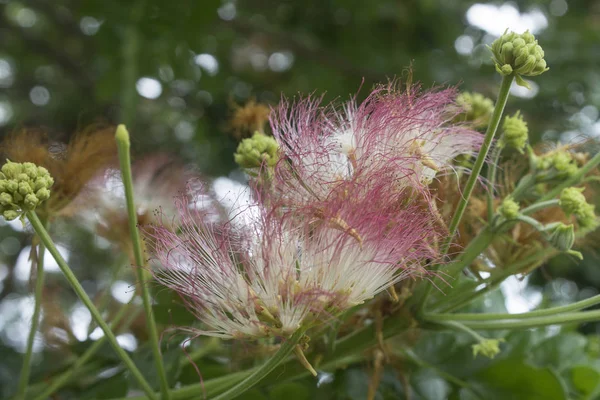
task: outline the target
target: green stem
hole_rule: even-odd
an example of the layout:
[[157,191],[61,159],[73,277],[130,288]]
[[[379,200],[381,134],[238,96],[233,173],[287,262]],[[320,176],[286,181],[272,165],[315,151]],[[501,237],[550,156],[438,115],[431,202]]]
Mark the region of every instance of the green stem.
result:
[[551,200],[543,201],[535,203],[521,210],[521,213],[525,215],[532,214],[543,209],[559,205],[559,200],[557,199],[553,199]]
[[498,330],[525,329],[534,328],[552,325],[558,325],[570,323],[582,323],[587,322],[600,321],[600,310],[595,310],[591,311],[584,311],[531,318],[519,320],[506,320],[484,321],[461,321],[464,325],[472,329],[479,330]]
[[123,61],[121,72],[122,72],[121,101],[121,120],[128,125],[132,125],[135,119],[135,111],[138,97],[135,86],[138,78],[138,71],[137,64],[140,46],[139,24],[143,17],[145,6],[145,0],[137,0],[131,8],[130,20],[125,29],[121,48]]
[[473,330],[468,327],[462,323],[456,321],[448,320],[447,321],[437,322],[438,324],[454,330],[459,331],[466,333],[473,338],[478,342],[482,342],[486,339]]
[[48,250],[52,255],[67,280],[80,299],[89,310],[93,318],[98,324],[114,349],[123,362],[130,371],[142,389],[150,399],[155,400],[156,398],[151,387],[123,348],[121,348],[116,338],[87,294],[61,255],[58,251],[48,233],[34,211],[28,211],[26,215],[32,226]]
[[543,258],[550,257],[558,253],[553,249],[547,250],[545,249],[535,253],[528,257],[504,268],[495,273],[483,282],[487,286],[479,291],[472,291],[476,287],[482,284],[481,282],[473,282],[471,286],[463,291],[452,295],[442,299],[433,305],[432,309],[437,310],[443,307],[440,311],[446,313],[463,307],[482,295],[494,289],[507,277],[516,273],[526,266]]
[[494,195],[495,190],[494,185],[496,180],[497,164],[499,163],[500,157],[503,147],[497,144],[493,151],[492,158],[492,162],[488,169],[487,184],[488,185],[487,192],[487,198],[488,223],[491,223],[494,215],[494,209],[493,205]]
[[445,275],[453,278],[465,268],[469,266],[479,257],[492,241],[494,237],[494,233],[489,226],[480,231],[465,249],[458,259],[447,266],[444,270]]
[[[61,388],[74,376],[79,373],[81,369],[103,346],[107,339],[106,335],[93,343],[76,361],[69,369],[53,379],[51,384],[41,393],[34,398],[34,400],[42,400],[50,398],[51,395]],[[121,308],[115,316],[112,322],[112,328],[115,328],[122,318],[129,314],[129,317],[123,325],[123,329],[127,328],[139,314],[139,309],[132,313],[131,312],[132,303],[128,303]]]
[[599,152],[574,174],[574,175],[552,189],[539,199],[539,201],[544,201],[552,199],[559,195],[563,189],[570,187],[577,184],[583,179],[585,175],[593,169],[600,164],[600,152]]
[[124,125],[118,125],[115,136],[117,144],[122,178],[124,187],[127,206],[129,227],[133,248],[134,258],[137,265],[136,269],[138,284],[140,286],[143,305],[145,312],[148,332],[156,368],[158,372],[162,396],[164,400],[170,399],[169,386],[165,370],[163,365],[156,325],[152,309],[152,302],[146,281],[147,279],[145,267],[145,263],[139,231],[137,225],[137,213],[134,200],[133,187],[133,181],[131,169],[130,150],[130,144],[129,135]]
[[[334,351],[321,362],[321,369],[329,370],[341,367],[354,354],[360,353],[377,344],[377,329],[374,323],[356,330],[352,333],[337,341]],[[204,395],[208,398],[229,388],[253,374],[262,366],[250,370],[239,372],[218,378],[209,380],[201,384],[188,385],[180,389],[172,390],[173,400],[181,400],[191,398],[197,399]],[[293,358],[288,358],[280,367],[273,371],[258,384],[262,386],[270,383],[281,382],[301,378],[309,375],[308,371]],[[397,335],[414,326],[414,319],[408,314],[396,314],[385,319],[380,334],[386,339]],[[144,400],[144,397],[134,397],[132,398],[120,398],[117,400]],[[290,346],[288,354],[292,351],[294,346]]]
[[[510,75],[503,78],[494,110],[481,147],[469,177],[462,192],[462,195],[449,225],[449,233],[441,248],[442,255],[446,255],[449,250],[472,193],[476,184],[497,130],[506,104],[509,96],[510,89],[514,76]],[[426,305],[429,296],[435,283],[435,279],[426,287],[424,295],[419,299],[418,310],[420,314]]]
[[37,264],[37,271],[35,289],[34,308],[29,335],[28,337],[26,350],[20,374],[16,399],[24,399],[27,386],[29,380],[34,340],[38,329],[40,316],[45,275],[44,272],[44,260],[45,248],[44,244],[40,242],[38,245]]
[[442,248],[442,253],[447,254],[459,224],[465,211],[471,195],[476,184],[484,164],[498,127],[506,104],[509,96],[510,89],[514,76],[510,75],[503,78],[494,110],[481,147],[469,177],[463,190],[461,198],[449,226],[449,234]]
[[546,309],[536,310],[524,313],[513,314],[503,313],[487,313],[483,314],[461,313],[452,314],[436,313],[426,314],[425,319],[436,322],[441,321],[454,321],[458,320],[465,321],[483,321],[509,319],[525,319],[559,314],[573,311],[577,311],[595,305],[600,304],[600,294],[575,303],[562,306],[559,306]]
[[213,399],[216,400],[229,400],[237,397],[250,389],[261,381],[266,376],[274,370],[278,366],[289,356],[304,334],[304,330],[298,330],[294,335],[283,343],[277,353],[271,357],[268,361],[237,385],[218,396]]

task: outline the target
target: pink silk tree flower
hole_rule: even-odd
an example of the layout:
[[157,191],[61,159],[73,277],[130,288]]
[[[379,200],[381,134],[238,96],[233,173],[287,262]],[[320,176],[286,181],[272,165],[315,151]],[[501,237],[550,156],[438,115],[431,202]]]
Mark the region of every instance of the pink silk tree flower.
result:
[[359,105],[354,99],[338,107],[332,104],[321,107],[322,98],[306,98],[293,103],[283,100],[278,108],[271,114],[271,125],[273,133],[281,148],[282,157],[275,169],[272,187],[274,193],[271,201],[291,210],[301,209],[310,204],[323,208],[328,207],[318,205],[343,190],[350,197],[356,197],[355,188],[359,187],[362,193],[372,199],[369,188],[381,193],[381,188],[386,187],[390,190],[406,190],[419,193],[425,198],[429,196],[427,186],[437,173],[452,170],[452,160],[460,154],[475,152],[481,145],[483,135],[451,122],[459,110],[454,101],[457,92],[452,89],[430,91],[419,93],[418,88],[412,87],[402,93],[393,82],[385,86],[378,87]]
[[[357,214],[350,222],[354,227],[345,229],[325,223],[311,224],[298,224],[293,220],[264,213],[245,226],[235,223],[220,225],[207,221],[205,209],[183,197],[176,200],[180,218],[172,221],[167,218],[143,230],[151,253],[157,262],[152,269],[155,279],[161,284],[177,292],[194,315],[205,324],[206,328],[185,328],[189,333],[229,338],[250,339],[272,336],[288,337],[298,330],[327,322],[349,308],[364,302],[402,279],[427,275],[426,265],[437,256],[427,242],[432,230],[428,215],[407,208],[393,219],[374,213]],[[352,229],[362,232],[364,236],[353,234]]]

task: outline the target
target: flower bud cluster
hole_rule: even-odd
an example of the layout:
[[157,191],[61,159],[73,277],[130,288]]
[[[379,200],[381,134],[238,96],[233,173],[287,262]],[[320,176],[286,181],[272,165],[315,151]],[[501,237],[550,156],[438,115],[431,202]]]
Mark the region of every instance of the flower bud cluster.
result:
[[39,167],[32,163],[16,163],[9,161],[1,168],[0,177],[0,212],[6,220],[13,220],[17,218],[25,212],[34,210],[38,205],[49,198],[50,194],[49,188],[53,185],[54,181],[46,168]]
[[235,162],[241,167],[247,169],[259,168],[266,165],[266,166],[273,167],[279,159],[279,146],[277,142],[274,138],[259,132],[255,132],[251,138],[244,139],[239,145],[234,156]]
[[583,194],[583,188],[570,187],[563,190],[560,195],[559,204],[563,210],[568,215],[574,215],[576,218],[580,226],[584,228],[589,228],[594,227],[597,223],[594,211],[595,206],[587,203],[585,196]]
[[476,127],[483,127],[488,125],[490,119],[494,109],[494,104],[492,100],[479,93],[473,92],[464,92],[457,96],[456,103],[463,109],[463,113],[459,114],[459,119],[473,122]]
[[555,179],[566,179],[576,174],[579,168],[577,163],[572,153],[566,150],[557,150],[537,158],[534,154],[530,154],[533,169],[536,170],[536,181],[540,182]]
[[515,202],[513,198],[509,196],[505,198],[498,209],[498,213],[507,220],[514,219],[519,215],[520,205],[516,202]]
[[539,45],[533,34],[528,31],[522,34],[507,31],[503,35],[492,43],[491,49],[496,69],[501,75],[506,76],[514,74],[518,85],[528,87],[528,85],[520,76],[537,76],[548,70],[544,56],[544,51]]
[[513,116],[506,116],[503,125],[503,134],[499,142],[502,147],[507,146],[513,147],[521,153],[523,153],[528,140],[528,128],[527,124],[523,119],[519,111]]

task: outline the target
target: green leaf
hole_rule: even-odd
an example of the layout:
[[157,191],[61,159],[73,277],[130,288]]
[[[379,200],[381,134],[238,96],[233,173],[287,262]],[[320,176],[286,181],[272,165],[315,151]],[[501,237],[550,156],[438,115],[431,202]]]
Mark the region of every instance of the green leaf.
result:
[[127,395],[128,389],[128,380],[123,373],[119,373],[119,374],[103,380],[94,385],[89,389],[79,395],[78,398],[83,400],[90,399],[107,399],[123,397]]
[[584,336],[576,333],[565,333],[550,338],[543,341],[534,348],[531,354],[531,359],[534,364],[541,367],[550,367],[554,368],[559,372],[570,367],[581,364],[585,364],[588,358],[585,352],[587,340]]
[[580,392],[584,395],[588,395],[594,391],[598,387],[600,380],[600,372],[595,369],[588,366],[583,365],[575,367],[571,370],[571,379],[574,387]]
[[485,400],[505,399],[518,400],[530,400],[534,399],[547,400],[563,400],[567,398],[565,391],[558,377],[547,368],[539,368],[529,365],[518,359],[509,359],[499,361],[478,373],[475,377],[480,386],[476,392],[483,392]]
[[425,400],[447,399],[451,391],[449,383],[439,376],[434,369],[424,368],[419,370],[411,376],[411,383],[416,393],[418,393]]
[[304,385],[294,382],[288,382],[275,386],[270,390],[269,397],[272,400],[277,400],[281,399],[290,400],[309,400],[312,398],[310,389]]

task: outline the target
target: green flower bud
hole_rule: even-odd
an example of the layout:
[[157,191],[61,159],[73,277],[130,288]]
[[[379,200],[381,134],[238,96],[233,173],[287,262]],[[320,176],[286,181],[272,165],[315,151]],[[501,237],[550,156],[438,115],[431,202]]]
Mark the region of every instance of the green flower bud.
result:
[[272,167],[279,161],[279,146],[275,139],[262,133],[257,132],[250,138],[244,139],[239,145],[234,156],[235,161],[240,167],[248,169],[259,168],[264,165]]
[[581,253],[571,249],[574,243],[575,239],[574,227],[572,224],[566,225],[562,223],[558,223],[552,230],[548,239],[552,246],[558,250],[575,256],[583,260],[583,257]]
[[507,196],[503,201],[498,209],[499,214],[503,216],[507,220],[511,219],[515,219],[519,214],[520,207],[518,203],[514,201],[513,197]]
[[576,161],[571,153],[565,150],[559,150],[540,157],[533,157],[533,166],[538,172],[536,178],[538,180],[542,180],[550,178],[557,178],[562,179],[570,177],[577,173],[579,168]]
[[466,92],[462,92],[456,99],[457,104],[464,110],[462,114],[459,115],[459,120],[472,121],[476,126],[480,127],[487,126],[488,124],[494,109],[494,104],[492,100],[479,93],[473,92],[474,93]]
[[16,178],[22,171],[22,165],[18,163],[14,163],[8,160],[7,159],[7,163],[3,165],[1,170],[2,172],[7,178],[12,179]]
[[502,146],[509,146],[514,148],[523,154],[528,140],[528,129],[527,124],[523,119],[518,110],[517,112],[513,117],[507,116],[505,117],[503,125],[503,134],[498,143]]
[[19,215],[21,214],[14,210],[7,210],[2,213],[2,214],[4,218],[8,221],[11,221],[19,217]]
[[35,194],[27,194],[25,197],[23,204],[24,204],[26,210],[34,210],[35,208],[39,203],[39,201]]
[[596,217],[594,211],[595,206],[588,203],[584,195],[583,194],[584,188],[580,188],[570,187],[572,188],[567,188],[562,191],[559,200],[559,204],[563,210],[568,216],[574,214],[580,226],[584,228],[590,228],[596,226]]
[[46,188],[42,188],[35,193],[35,194],[37,198],[38,198],[40,202],[43,201],[47,200],[50,196],[50,191]]
[[27,181],[22,181],[17,185],[19,185],[19,189],[18,190],[20,194],[24,196],[28,194],[33,193],[33,190]]
[[504,341],[504,339],[485,339],[476,344],[472,345],[473,353],[474,357],[481,353],[484,357],[493,358],[500,352],[500,346],[499,348],[500,343]]
[[13,196],[10,194],[6,192],[2,192],[1,194],[0,192],[0,205],[1,205],[5,207],[7,206],[11,206],[13,203]]
[[0,179],[0,203],[2,215],[8,220],[12,220],[18,217],[27,211],[32,211],[43,201],[48,199],[50,195],[49,188],[54,182],[45,168],[37,166],[31,163],[15,163],[9,161],[1,168],[4,179]]
[[503,76],[515,75],[517,84],[527,87],[529,86],[520,76],[536,76],[541,74],[549,69],[544,59],[544,51],[539,45],[533,34],[528,31],[522,34],[515,34],[517,33],[507,31],[492,43],[491,49],[496,70]]

